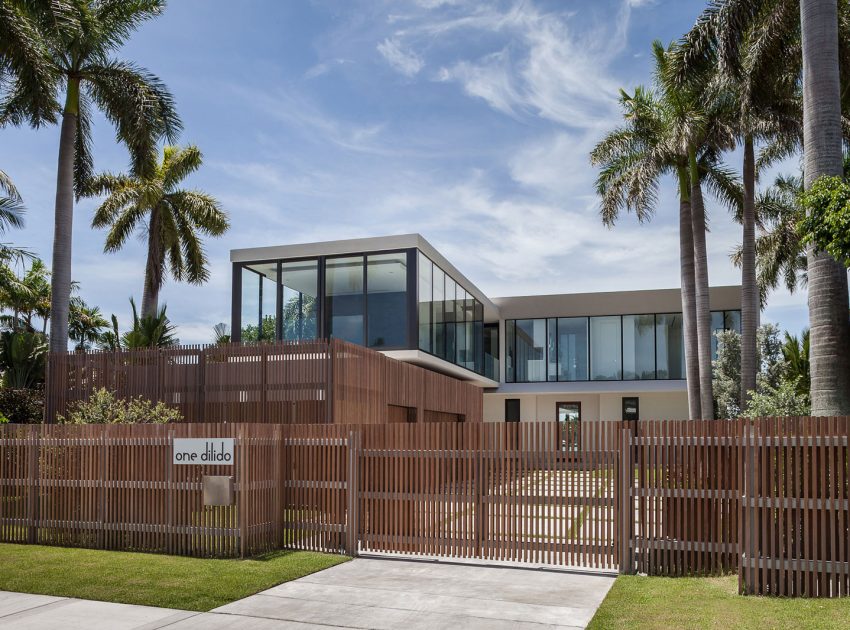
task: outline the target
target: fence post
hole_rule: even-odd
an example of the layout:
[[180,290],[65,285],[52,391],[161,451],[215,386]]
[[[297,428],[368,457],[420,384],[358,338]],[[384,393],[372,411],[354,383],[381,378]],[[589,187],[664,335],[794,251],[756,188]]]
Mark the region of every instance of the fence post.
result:
[[620,462],[620,523],[619,534],[620,538],[619,569],[619,574],[630,574],[634,571],[632,553],[634,522],[634,501],[632,495],[634,484],[634,469],[632,459],[632,430],[624,427],[621,433]]
[[482,456],[481,448],[479,443],[476,453],[476,461],[474,483],[475,536],[476,552],[478,558],[484,558],[483,550],[485,535],[484,529],[487,521],[484,512],[486,508],[483,498],[483,490],[487,477],[484,472],[485,459]]
[[29,431],[28,470],[29,485],[27,515],[28,517],[27,538],[27,542],[31,544],[37,543],[37,531],[39,485],[39,440],[37,436],[37,430],[35,426],[32,426]]
[[240,558],[246,557],[247,517],[247,451],[248,451],[245,439],[244,429],[241,425],[237,434],[238,449],[240,456],[238,470],[239,474],[238,483],[239,492],[238,511],[239,536],[240,540]]
[[175,434],[173,429],[168,431],[166,452],[164,464],[165,464],[167,488],[166,493],[166,514],[167,534],[166,536],[168,553],[175,553],[177,536],[174,520],[174,503],[177,484],[174,483],[173,447]]
[[358,478],[359,450],[358,443],[359,433],[351,430],[348,437],[348,463],[347,496],[347,514],[348,512],[346,535],[346,554],[353,557],[359,556],[359,523]]
[[105,539],[104,523],[105,519],[106,491],[106,485],[107,479],[106,468],[108,457],[106,430],[103,426],[100,430],[100,436],[98,448],[99,470],[98,497],[98,518],[97,549],[104,549]]

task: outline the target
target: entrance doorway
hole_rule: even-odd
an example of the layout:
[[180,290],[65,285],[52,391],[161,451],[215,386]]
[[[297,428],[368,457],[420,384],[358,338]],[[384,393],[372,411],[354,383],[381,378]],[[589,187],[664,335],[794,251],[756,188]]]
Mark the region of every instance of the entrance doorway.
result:
[[580,440],[581,406],[581,402],[556,402],[556,420],[559,426],[558,435],[559,444],[556,446],[559,450],[567,452],[575,452],[579,450]]

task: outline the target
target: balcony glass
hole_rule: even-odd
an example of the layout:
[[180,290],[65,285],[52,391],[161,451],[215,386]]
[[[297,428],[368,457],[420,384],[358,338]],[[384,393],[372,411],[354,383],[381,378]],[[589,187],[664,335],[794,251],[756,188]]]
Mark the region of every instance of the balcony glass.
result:
[[407,252],[367,255],[367,306],[368,346],[375,348],[405,348],[408,342],[407,274]]

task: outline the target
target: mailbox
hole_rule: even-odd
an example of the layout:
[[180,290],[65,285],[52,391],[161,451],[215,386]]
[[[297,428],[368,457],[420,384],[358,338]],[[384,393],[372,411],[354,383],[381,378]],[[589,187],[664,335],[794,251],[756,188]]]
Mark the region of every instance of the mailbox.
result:
[[234,478],[231,476],[203,476],[203,501],[205,506],[229,506],[234,504]]

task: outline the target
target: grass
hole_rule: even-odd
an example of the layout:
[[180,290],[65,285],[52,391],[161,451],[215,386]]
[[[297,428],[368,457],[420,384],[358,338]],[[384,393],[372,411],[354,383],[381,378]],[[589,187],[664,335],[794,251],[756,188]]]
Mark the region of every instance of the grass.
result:
[[247,560],[186,558],[174,556],[28,545],[0,544],[0,590],[42,594],[200,611],[206,611],[271,587],[347,561],[345,556],[295,551],[281,551]]
[[737,595],[737,576],[702,578],[676,578],[619,576],[588,627],[589,630],[698,628],[730,630],[747,629],[769,630],[774,629],[819,630],[846,629],[850,618],[850,598],[836,599],[817,599],[741,596]]

